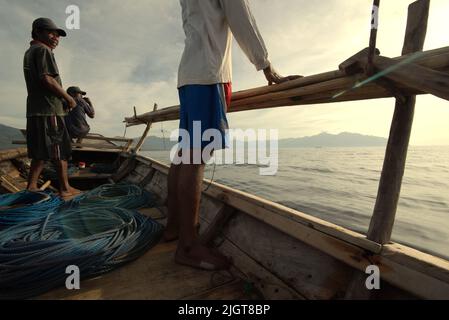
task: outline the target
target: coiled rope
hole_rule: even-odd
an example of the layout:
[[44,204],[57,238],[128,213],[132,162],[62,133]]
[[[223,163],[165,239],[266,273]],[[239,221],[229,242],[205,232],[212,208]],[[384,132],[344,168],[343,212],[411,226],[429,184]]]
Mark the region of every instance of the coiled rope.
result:
[[65,273],[67,267],[73,265],[78,266],[82,280],[97,276],[115,269],[137,258],[158,242],[162,234],[163,226],[155,221],[133,210],[126,209],[119,206],[136,207],[150,203],[155,197],[133,185],[106,185],[77,198],[75,202],[68,203],[42,216],[22,222],[3,230],[0,234],[0,299],[23,299],[33,297],[65,284],[66,279],[69,275]]
[[0,196],[0,221],[0,231],[4,229],[18,224],[23,222],[41,218],[56,210],[65,201],[50,192],[36,192],[22,191],[14,194],[6,194]]
[[73,208],[81,206],[97,206],[99,205],[109,207],[118,207],[128,209],[135,209],[143,207],[154,207],[156,204],[156,196],[137,186],[132,184],[106,184],[83,194],[68,202],[66,206]]

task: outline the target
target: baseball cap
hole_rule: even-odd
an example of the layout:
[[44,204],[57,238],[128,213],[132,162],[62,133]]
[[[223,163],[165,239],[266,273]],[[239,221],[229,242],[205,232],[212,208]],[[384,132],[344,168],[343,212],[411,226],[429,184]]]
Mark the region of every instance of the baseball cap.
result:
[[66,32],[62,29],[56,26],[56,25],[51,19],[47,18],[39,18],[34,21],[32,25],[32,29],[35,30],[40,29],[57,31],[60,36],[65,37],[67,36]]
[[79,87],[74,86],[67,88],[67,92],[68,94],[79,93],[83,95],[86,95],[86,92],[82,91]]

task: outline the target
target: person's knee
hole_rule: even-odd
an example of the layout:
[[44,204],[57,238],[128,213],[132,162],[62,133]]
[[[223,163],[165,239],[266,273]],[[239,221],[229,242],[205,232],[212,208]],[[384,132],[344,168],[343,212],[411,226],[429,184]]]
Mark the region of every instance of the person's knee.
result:
[[67,165],[67,161],[65,160],[54,160],[52,161],[54,166],[59,167],[65,167],[63,166]]

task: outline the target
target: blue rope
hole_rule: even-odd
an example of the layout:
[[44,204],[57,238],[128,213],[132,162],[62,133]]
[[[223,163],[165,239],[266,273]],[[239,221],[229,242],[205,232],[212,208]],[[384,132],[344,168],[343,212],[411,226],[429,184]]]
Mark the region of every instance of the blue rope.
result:
[[129,209],[135,209],[143,207],[154,207],[156,204],[156,197],[145,190],[133,184],[123,184],[106,184],[83,194],[68,202],[66,206],[73,208],[84,206],[98,205],[110,207],[117,207]]
[[98,276],[115,269],[139,257],[158,242],[162,234],[163,226],[157,222],[125,207],[137,207],[150,204],[154,201],[154,196],[134,185],[106,185],[81,196],[74,201],[34,218],[25,219],[0,232],[0,299],[23,299],[37,296],[57,287],[64,285],[68,276],[65,272],[67,265],[78,265],[82,279]]
[[13,194],[0,195],[0,207],[4,207],[4,209],[0,211],[0,231],[11,226],[13,226],[23,222],[36,219],[44,216],[56,210],[64,201],[55,195],[49,192],[36,192],[23,191]]

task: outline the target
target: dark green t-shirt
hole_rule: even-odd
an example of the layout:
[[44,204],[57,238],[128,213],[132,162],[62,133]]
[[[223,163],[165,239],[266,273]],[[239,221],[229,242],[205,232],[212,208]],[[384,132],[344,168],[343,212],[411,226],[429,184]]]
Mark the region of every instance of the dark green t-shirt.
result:
[[42,79],[43,75],[47,75],[52,76],[62,87],[62,84],[57,65],[52,50],[48,47],[41,43],[33,41],[30,48],[25,53],[23,66],[25,79],[28,93],[27,102],[27,117],[38,116],[49,116],[53,115],[64,116],[66,115],[62,100],[49,90],[42,85]]

